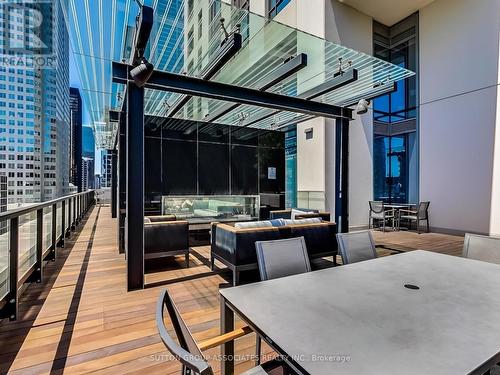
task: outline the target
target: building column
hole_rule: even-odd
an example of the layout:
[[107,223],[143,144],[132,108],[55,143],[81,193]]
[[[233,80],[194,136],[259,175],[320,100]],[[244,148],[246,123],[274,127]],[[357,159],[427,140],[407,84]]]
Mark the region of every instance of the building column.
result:
[[126,174],[126,210],[125,233],[125,243],[127,263],[127,287],[129,291],[133,290],[142,289],[144,285],[144,88],[140,88],[133,82],[129,82],[127,90],[128,105],[127,108],[127,151]]

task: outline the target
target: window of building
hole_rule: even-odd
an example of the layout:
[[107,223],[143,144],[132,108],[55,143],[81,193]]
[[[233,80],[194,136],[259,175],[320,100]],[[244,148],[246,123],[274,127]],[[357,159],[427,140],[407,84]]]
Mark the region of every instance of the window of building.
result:
[[373,100],[373,119],[374,137],[373,141],[374,199],[388,202],[411,203],[418,202],[418,140],[417,133],[418,125],[416,113],[418,104],[417,99],[417,87],[418,73],[417,69],[418,37],[418,15],[417,13],[390,27],[374,22],[373,27],[374,55],[379,58],[408,69],[417,72],[416,76],[397,82],[396,91]]
[[268,10],[268,14],[270,18],[272,18],[276,16],[290,1],[291,0],[269,0]]

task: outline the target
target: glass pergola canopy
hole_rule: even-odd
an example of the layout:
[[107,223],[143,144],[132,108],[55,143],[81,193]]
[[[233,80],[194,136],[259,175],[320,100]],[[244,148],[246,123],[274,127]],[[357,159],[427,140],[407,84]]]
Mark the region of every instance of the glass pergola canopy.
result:
[[[154,8],[155,22],[145,55],[157,70],[172,72],[201,78],[215,60],[226,34],[221,26],[221,18],[228,33],[239,31],[243,38],[242,48],[209,79],[214,81],[258,89],[261,81],[291,58],[300,54],[307,54],[307,65],[271,87],[267,91],[290,96],[297,96],[333,78],[341,72],[356,68],[359,78],[350,84],[317,97],[312,100],[340,106],[351,105],[356,98],[369,97],[373,91],[391,87],[396,82],[415,74],[406,69],[328,41],[218,0],[191,1],[185,0],[146,0],[144,4]],[[82,95],[91,116],[96,134],[96,142],[99,148],[112,148],[117,127],[115,123],[110,122],[109,110],[120,110],[125,96],[125,85],[112,83],[112,62],[129,62],[136,19],[140,8],[134,0],[61,0],[64,5],[72,49],[82,84]],[[207,121],[210,115],[233,104],[223,101],[192,96],[174,115],[172,111],[185,95],[168,92],[147,89],[145,95],[145,115],[200,121]],[[279,128],[308,118],[300,113],[284,112],[247,105],[240,105],[215,120],[219,123],[260,128]]]

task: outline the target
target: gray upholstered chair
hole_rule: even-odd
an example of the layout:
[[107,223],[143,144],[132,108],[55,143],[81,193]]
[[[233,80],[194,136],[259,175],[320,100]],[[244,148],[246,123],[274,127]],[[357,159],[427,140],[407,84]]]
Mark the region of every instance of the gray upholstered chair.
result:
[[349,264],[371,259],[377,258],[377,254],[375,244],[372,235],[370,231],[359,231],[361,232],[345,233],[341,233],[337,234],[337,238],[339,249],[343,264]]
[[375,221],[382,222],[382,228],[385,233],[386,221],[391,219],[393,231],[395,227],[395,222],[396,218],[394,209],[387,210],[384,204],[384,202],[380,201],[369,201],[369,228],[374,227]]
[[475,235],[466,233],[465,235],[463,251],[463,257],[492,263],[500,264],[500,238],[498,238],[480,235]]
[[[209,349],[214,348],[228,342],[233,341],[252,332],[249,327],[244,327],[231,332],[205,341],[198,344],[194,339],[190,331],[179,312],[174,302],[166,290],[162,290],[157,303],[156,316],[156,322],[160,337],[166,347],[169,351],[182,365],[182,375],[213,375],[214,371],[206,360],[202,352]],[[246,372],[242,375],[265,375],[272,371],[281,370],[279,373],[284,374],[293,374],[283,362],[273,361],[269,361]],[[165,325],[165,308],[167,311],[177,338],[177,341],[169,334]]]
[[288,276],[312,271],[311,270],[309,259],[304,237],[293,238],[267,241],[256,241],[255,244],[260,275],[262,280],[266,280]]
[[427,232],[429,232],[429,219],[428,210],[430,203],[429,201],[423,201],[425,202],[420,202],[416,210],[407,210],[403,209],[399,210],[400,215],[398,220],[403,220],[410,221],[410,223],[415,222],[417,230],[420,235],[420,221],[426,221],[427,228]]

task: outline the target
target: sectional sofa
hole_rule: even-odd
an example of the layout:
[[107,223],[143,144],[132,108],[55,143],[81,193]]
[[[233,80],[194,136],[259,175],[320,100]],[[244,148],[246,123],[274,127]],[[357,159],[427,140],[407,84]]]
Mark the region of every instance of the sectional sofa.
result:
[[258,268],[255,246],[255,241],[262,241],[298,237],[304,236],[310,259],[333,256],[333,261],[336,265],[337,245],[335,236],[336,232],[336,226],[335,222],[324,221],[319,218],[307,218],[298,220],[279,219],[266,221],[237,223],[234,226],[222,223],[212,223],[211,232],[211,264],[213,269],[216,259],[228,267],[233,273],[233,285],[238,285],[241,272]]

